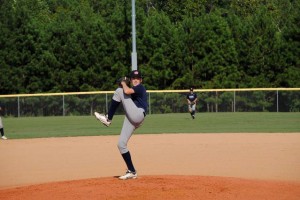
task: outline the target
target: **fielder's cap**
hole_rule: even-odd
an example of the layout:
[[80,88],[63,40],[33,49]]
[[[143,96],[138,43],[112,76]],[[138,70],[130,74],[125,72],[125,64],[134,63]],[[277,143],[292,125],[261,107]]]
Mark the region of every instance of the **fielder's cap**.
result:
[[130,74],[130,78],[142,78],[142,76],[140,72],[141,71],[135,70],[133,70]]

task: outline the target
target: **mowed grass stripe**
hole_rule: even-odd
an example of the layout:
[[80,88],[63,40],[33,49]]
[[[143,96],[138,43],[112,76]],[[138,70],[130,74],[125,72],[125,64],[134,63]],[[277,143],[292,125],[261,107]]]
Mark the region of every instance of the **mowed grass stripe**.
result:
[[[265,113],[260,112],[256,113],[252,112],[248,113],[244,112],[242,113],[196,113],[196,119],[193,120],[188,113],[164,114],[159,114],[147,115],[143,125],[134,132],[137,134],[149,134],[172,133],[242,133],[246,132],[253,133],[289,133],[296,132],[300,133],[300,113]],[[107,127],[104,126],[92,116],[77,116],[55,117],[32,117],[10,118],[4,118],[3,120],[6,134],[10,139],[27,138],[67,137],[74,136],[86,136],[109,135],[119,135],[122,126],[124,115],[116,115],[111,126]]]

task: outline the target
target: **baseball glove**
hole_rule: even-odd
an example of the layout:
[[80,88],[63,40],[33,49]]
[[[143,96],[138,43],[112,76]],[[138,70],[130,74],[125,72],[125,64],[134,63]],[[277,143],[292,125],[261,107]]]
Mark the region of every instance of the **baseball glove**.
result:
[[189,105],[194,105],[195,104],[194,100],[193,102],[189,102]]
[[128,87],[129,85],[130,87],[130,79],[129,78],[125,76],[126,77],[123,77],[117,80],[117,84],[121,87],[122,87],[121,81],[122,83],[124,81]]

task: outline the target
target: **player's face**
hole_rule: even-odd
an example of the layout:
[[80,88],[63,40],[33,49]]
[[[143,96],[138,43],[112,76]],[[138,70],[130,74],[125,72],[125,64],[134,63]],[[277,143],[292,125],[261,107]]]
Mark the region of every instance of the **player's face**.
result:
[[131,78],[131,82],[133,86],[135,86],[141,83],[142,81],[142,79],[140,78]]

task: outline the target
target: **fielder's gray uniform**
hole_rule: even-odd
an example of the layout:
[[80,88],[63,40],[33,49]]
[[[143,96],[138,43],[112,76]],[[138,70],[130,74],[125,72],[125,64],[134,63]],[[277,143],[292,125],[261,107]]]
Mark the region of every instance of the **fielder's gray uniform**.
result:
[[1,138],[3,139],[7,139],[4,135],[4,128],[1,115],[2,115],[2,111],[3,111],[1,104],[0,106],[0,128]]
[[188,101],[189,105],[188,103],[188,109],[193,119],[195,118],[196,107],[197,95],[197,94],[193,92],[193,88],[190,88],[190,93],[188,93],[186,97]]
[[3,113],[2,114],[3,110],[3,107],[1,103],[0,106],[0,129],[3,128],[3,124],[2,119],[1,117]]
[[195,112],[196,108],[196,104],[194,103],[195,104],[190,104],[188,105],[188,109],[190,113]]
[[3,124],[1,116],[0,117],[0,129],[3,128]]

